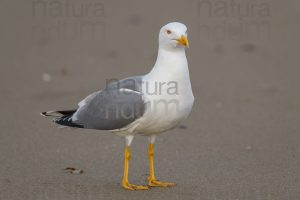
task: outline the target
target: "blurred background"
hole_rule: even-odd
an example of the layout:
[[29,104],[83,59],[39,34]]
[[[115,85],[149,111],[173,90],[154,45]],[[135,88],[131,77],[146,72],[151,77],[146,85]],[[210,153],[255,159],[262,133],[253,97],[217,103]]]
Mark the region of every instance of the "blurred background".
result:
[[[0,199],[208,199],[230,199],[253,200],[300,199],[300,122],[300,103],[299,34],[300,3],[296,1],[264,0],[192,0],[144,1],[131,0],[123,1],[93,0],[32,0],[26,1],[2,0],[0,8],[0,95],[1,114],[0,119]],[[128,76],[145,74],[151,69],[156,59],[159,29],[165,24],[172,21],[178,21],[187,25],[190,44],[187,53],[193,90],[196,99],[192,114],[180,127],[159,136],[156,145],[156,171],[159,179],[178,182],[175,188],[156,188],[143,192],[130,192],[122,190],[120,183],[122,176],[124,139],[103,131],[59,129],[51,121],[40,116],[39,112],[56,109],[76,108],[78,102],[87,95],[105,86],[107,79],[115,78],[120,79]],[[133,141],[130,174],[130,182],[144,184],[148,174],[147,138],[138,137]],[[82,174],[70,174],[65,171],[66,166],[84,170]]]

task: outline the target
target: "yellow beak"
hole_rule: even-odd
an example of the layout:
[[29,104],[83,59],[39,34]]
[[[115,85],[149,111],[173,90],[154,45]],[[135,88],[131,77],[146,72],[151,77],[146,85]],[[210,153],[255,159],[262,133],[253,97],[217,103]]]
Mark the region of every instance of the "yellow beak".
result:
[[182,34],[181,38],[177,39],[178,44],[188,47],[189,47],[189,43],[187,38],[183,35]]

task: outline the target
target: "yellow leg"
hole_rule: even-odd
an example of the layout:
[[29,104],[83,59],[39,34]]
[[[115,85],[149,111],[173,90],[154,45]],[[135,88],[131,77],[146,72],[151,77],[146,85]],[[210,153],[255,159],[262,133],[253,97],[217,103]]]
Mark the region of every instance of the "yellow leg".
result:
[[157,180],[154,173],[154,144],[150,143],[149,146],[149,158],[150,170],[150,174],[148,178],[148,185],[152,187],[165,187],[174,186],[177,184],[170,182],[162,182]]
[[130,184],[128,180],[129,163],[130,158],[131,158],[129,146],[126,146],[124,154],[124,173],[122,182],[122,186],[124,189],[133,190],[145,190],[150,189],[146,186],[142,186]]

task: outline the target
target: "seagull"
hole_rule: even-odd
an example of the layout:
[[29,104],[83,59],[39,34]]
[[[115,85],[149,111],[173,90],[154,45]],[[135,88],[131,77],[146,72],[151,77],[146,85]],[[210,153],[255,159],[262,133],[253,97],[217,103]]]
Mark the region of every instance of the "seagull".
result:
[[[164,182],[157,180],[154,171],[154,144],[157,135],[161,133],[172,129],[178,126],[181,122],[187,118],[191,111],[194,103],[194,98],[191,85],[187,60],[185,50],[189,45],[187,37],[187,28],[184,24],[177,22],[172,22],[165,25],[160,29],[158,55],[155,64],[150,72],[142,76],[135,76],[119,80],[112,81],[103,89],[91,94],[78,103],[78,108],[73,110],[50,111],[40,113],[44,116],[50,116],[54,117],[54,122],[65,127],[72,127],[86,129],[106,130],[121,136],[125,137],[126,144],[124,152],[124,172],[122,182],[122,188],[129,190],[146,190],[152,187],[166,187],[177,185],[171,182]],[[147,185],[136,185],[129,183],[128,177],[129,163],[131,156],[130,148],[133,138],[138,135],[147,136],[149,139],[149,144],[148,151],[150,171]]]

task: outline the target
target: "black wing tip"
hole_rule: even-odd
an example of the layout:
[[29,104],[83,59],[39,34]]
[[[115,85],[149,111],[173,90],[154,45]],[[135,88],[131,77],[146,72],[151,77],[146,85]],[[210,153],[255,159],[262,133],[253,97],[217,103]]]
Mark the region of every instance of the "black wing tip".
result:
[[76,110],[64,110],[60,111],[50,111],[42,112],[39,114],[45,117],[53,117],[56,119],[52,120],[57,124],[64,126],[80,128],[84,128],[84,126],[80,124],[75,123],[72,121],[72,117]]
[[74,123],[72,120],[72,115],[68,115],[70,116],[64,116],[53,121],[56,123],[60,125],[65,126],[79,128],[84,128],[84,126],[80,124]]
[[40,114],[40,115],[45,117],[46,115],[47,117],[47,112],[42,112],[38,114]]
[[74,110],[65,110],[55,111],[51,111],[41,112],[40,115],[43,116],[50,117],[48,116],[53,117],[61,117],[74,114],[76,111],[76,109],[72,109]]

